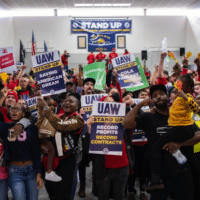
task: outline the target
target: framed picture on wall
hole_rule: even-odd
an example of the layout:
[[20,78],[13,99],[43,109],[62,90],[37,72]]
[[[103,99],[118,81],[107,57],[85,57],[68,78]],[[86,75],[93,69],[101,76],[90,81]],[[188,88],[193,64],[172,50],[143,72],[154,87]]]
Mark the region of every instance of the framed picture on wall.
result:
[[126,36],[124,35],[120,35],[122,36],[117,36],[117,48],[121,49],[125,49],[126,47]]
[[78,36],[77,39],[78,49],[86,49],[86,36]]

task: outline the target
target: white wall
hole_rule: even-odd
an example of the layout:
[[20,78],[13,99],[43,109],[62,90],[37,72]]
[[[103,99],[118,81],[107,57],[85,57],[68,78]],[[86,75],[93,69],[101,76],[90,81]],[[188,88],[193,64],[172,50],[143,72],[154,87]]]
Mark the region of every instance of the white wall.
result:
[[188,17],[187,20],[187,28],[186,47],[186,51],[190,51],[194,54],[193,55],[190,59],[190,60],[192,64],[194,60],[197,56],[199,52],[200,54],[200,17],[196,17],[192,16],[194,17]]
[[14,45],[14,40],[13,23],[13,19],[11,18],[0,18],[0,48],[3,47],[9,47]]
[[[37,49],[42,52],[43,50],[43,42],[45,39],[47,42],[47,46],[61,51],[61,54],[66,48],[71,55],[69,62],[71,66],[75,66],[79,63],[86,63],[86,57],[88,53],[87,49],[83,50],[77,49],[77,38],[78,34],[71,34],[70,25],[70,20],[73,18],[67,17],[13,17],[14,31],[14,36],[15,55],[17,59],[19,56],[19,40],[21,39],[23,43],[25,48],[30,48],[26,51],[31,51],[31,44],[32,30],[34,30],[35,38],[37,44],[37,48],[42,48],[42,49]],[[186,37],[187,21],[186,17],[182,16],[178,17],[179,16],[168,17],[170,16],[134,16],[136,17],[131,17],[132,21],[132,34],[126,34],[126,42],[127,48],[130,52],[135,54],[140,57],[140,51],[146,49],[153,52],[149,54],[147,65],[152,71],[155,63],[159,61],[159,56],[161,48],[161,42],[166,35],[168,39],[168,47],[172,48],[177,51],[178,51],[180,47],[186,47]],[[117,49],[117,53],[121,54],[125,51],[122,49]],[[31,62],[29,53],[28,59],[26,60],[29,66]],[[169,67],[171,72],[171,68],[174,63],[172,62]],[[178,59],[180,59],[178,55],[177,53]]]

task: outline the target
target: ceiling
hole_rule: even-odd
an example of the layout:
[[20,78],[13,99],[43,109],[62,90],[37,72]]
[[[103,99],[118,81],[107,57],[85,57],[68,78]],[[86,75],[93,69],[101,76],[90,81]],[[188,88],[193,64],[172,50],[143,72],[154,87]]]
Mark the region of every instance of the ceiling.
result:
[[190,8],[200,8],[200,1],[194,0],[0,0],[0,8],[5,9],[29,9],[50,8],[55,8],[59,9],[64,8],[74,8],[74,4],[111,4],[125,4],[130,3],[132,8],[183,8],[181,7]]

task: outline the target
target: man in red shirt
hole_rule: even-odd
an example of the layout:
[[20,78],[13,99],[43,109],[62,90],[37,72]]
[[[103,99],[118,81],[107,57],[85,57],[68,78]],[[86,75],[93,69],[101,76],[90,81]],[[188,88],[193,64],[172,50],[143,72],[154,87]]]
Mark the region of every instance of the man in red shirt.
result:
[[64,50],[64,54],[61,56],[61,60],[64,66],[65,71],[68,73],[69,69],[68,71],[68,57],[69,57],[67,52],[68,51]]
[[123,55],[125,55],[130,54],[126,48],[125,51]]
[[95,54],[92,52],[87,56],[88,64],[91,64],[95,62]]
[[102,49],[98,52],[100,53],[96,55],[96,61],[98,62],[102,62],[102,60],[103,60],[107,57],[106,54],[103,53]]
[[3,115],[4,119],[4,122],[9,123],[7,122],[11,122],[11,120],[8,114],[9,114],[11,106],[18,102],[18,96],[16,92],[14,91],[8,91],[6,96],[5,94],[2,98],[5,99],[5,107],[2,106],[0,110]]
[[109,70],[112,66],[112,59],[116,58],[117,56],[118,58],[118,54],[115,52],[115,48],[112,48],[112,52],[110,53],[109,54]]

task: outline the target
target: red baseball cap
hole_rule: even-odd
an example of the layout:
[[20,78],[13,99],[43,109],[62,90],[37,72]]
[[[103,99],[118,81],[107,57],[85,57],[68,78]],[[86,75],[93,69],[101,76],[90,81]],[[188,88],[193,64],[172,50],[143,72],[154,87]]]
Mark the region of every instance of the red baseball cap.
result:
[[16,92],[14,91],[8,91],[7,93],[7,97],[9,95],[13,95],[15,98],[17,103],[18,101],[18,96]]

